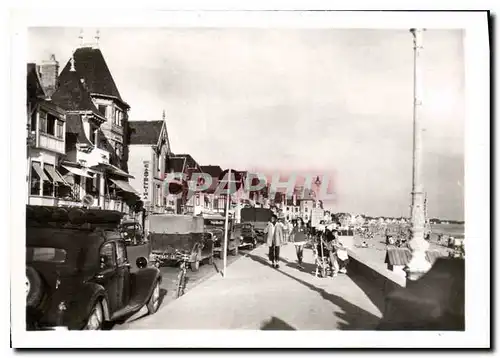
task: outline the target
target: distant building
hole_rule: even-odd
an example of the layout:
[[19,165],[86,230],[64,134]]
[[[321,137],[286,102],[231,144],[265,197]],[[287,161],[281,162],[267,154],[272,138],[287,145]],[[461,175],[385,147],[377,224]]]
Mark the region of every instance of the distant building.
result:
[[219,184],[219,178],[224,170],[220,166],[216,165],[207,165],[205,166],[201,166],[201,170],[212,177],[212,181],[211,185],[205,192],[204,198],[207,202],[207,207],[208,211],[221,214],[224,212],[226,200],[225,195],[216,195],[216,191]]
[[135,190],[139,192],[145,208],[151,212],[163,213],[169,211],[175,211],[176,205],[172,198],[169,198],[164,189],[164,180],[169,155],[171,155],[171,151],[166,122],[165,112],[162,120],[150,121],[129,121],[129,157],[128,164],[130,173],[135,177],[129,181]]
[[[180,214],[197,215],[203,213],[204,211],[208,211],[208,203],[205,199],[207,193],[201,192],[194,193],[190,198],[188,195],[187,187],[185,185],[182,196],[180,197],[175,196],[176,208],[176,212]],[[196,173],[203,173],[201,167],[190,154],[175,154],[171,153],[168,158],[165,173],[183,173],[185,176],[187,181],[191,180],[192,175]]]

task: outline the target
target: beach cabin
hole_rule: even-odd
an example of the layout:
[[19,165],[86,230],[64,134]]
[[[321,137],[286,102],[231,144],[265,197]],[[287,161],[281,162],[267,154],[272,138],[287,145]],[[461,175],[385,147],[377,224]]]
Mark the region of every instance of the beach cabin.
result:
[[[386,251],[385,264],[387,265],[387,269],[401,275],[406,276],[404,269],[409,262],[411,258],[411,250],[408,248],[401,248],[393,246],[388,246]],[[440,257],[444,256],[442,253],[436,250],[430,250],[426,252],[426,256],[427,260],[432,264]]]

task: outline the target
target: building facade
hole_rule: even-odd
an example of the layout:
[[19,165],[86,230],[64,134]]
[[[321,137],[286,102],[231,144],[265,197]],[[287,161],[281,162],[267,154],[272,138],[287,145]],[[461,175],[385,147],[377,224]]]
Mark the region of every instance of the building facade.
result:
[[[179,214],[194,215],[199,215],[210,211],[209,194],[205,191],[195,193],[189,197],[186,182],[182,185],[182,178],[178,178],[180,183],[183,188],[182,195],[168,195],[167,200],[169,204],[175,204],[175,212]],[[166,166],[166,173],[183,173],[187,181],[191,180],[194,173],[204,173],[201,167],[190,154],[172,154],[168,158]]]
[[27,181],[28,185],[27,192],[27,203],[33,205],[44,205],[55,206],[65,201],[70,191],[69,185],[64,179],[60,172],[60,164],[66,153],[66,114],[64,110],[52,102],[45,92],[42,83],[37,66],[33,64],[28,64],[27,69]]
[[129,121],[129,151],[128,162],[129,172],[135,177],[129,181],[134,188],[139,193],[145,209],[149,212],[161,213],[174,211],[175,205],[165,191],[164,184],[165,175],[168,158],[171,153],[170,143],[167,130],[165,113],[163,113],[163,119],[154,121]]
[[[48,98],[41,102],[39,94],[36,101],[31,100],[28,106],[32,147],[28,153],[28,160],[30,168],[30,193],[29,204],[82,206],[85,198],[87,205],[103,209],[130,212],[139,199],[138,194],[127,181],[131,176],[127,171],[128,151],[127,134],[129,105],[122,99],[97,42],[90,44],[83,44],[74,51],[70,59],[59,75],[59,64],[53,55],[40,66],[29,65],[28,82],[38,77],[38,83]],[[46,170],[59,174],[60,178],[52,191],[47,188]],[[37,190],[43,194],[41,200],[33,195]],[[57,200],[46,199],[51,192]],[[28,92],[33,91],[28,83]]]

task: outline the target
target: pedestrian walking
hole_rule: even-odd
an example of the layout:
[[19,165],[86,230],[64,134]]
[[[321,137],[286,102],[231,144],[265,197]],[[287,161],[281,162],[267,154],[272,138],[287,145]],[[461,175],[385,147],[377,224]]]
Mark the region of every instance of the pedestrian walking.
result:
[[332,277],[337,276],[340,269],[337,253],[337,250],[340,245],[340,243],[334,231],[333,225],[331,225],[326,228],[325,233],[325,237],[327,253],[329,257],[330,261],[330,265],[332,273]]
[[286,245],[288,244],[289,240],[290,233],[287,221],[284,218],[283,220],[283,244]]
[[279,268],[280,251],[280,247],[284,244],[284,233],[285,229],[284,220],[284,215],[280,215],[276,224],[275,225],[274,236],[273,240],[274,252],[273,258],[274,256],[274,266],[275,268]]
[[295,246],[298,264],[300,268],[303,268],[302,264],[303,260],[303,248],[307,241],[307,232],[302,218],[298,218],[296,222],[292,231],[291,237],[291,241]]
[[280,247],[283,243],[284,227],[282,221],[277,221],[277,216],[273,215],[264,232],[267,234],[267,244],[269,248],[269,258],[273,267],[279,268],[279,263]]
[[274,236],[275,226],[277,218],[276,215],[273,214],[269,220],[267,225],[265,229],[264,230],[264,234],[265,234],[267,238],[266,242],[269,248],[269,261],[270,259],[272,265],[274,266],[274,247],[273,249]]

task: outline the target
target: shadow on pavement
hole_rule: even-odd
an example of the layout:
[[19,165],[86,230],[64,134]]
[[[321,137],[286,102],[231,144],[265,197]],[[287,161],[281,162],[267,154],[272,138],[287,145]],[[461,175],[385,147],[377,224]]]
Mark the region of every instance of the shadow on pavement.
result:
[[[377,326],[381,318],[357,306],[352,304],[343,298],[329,293],[322,289],[278,269],[277,270],[278,272],[300,283],[321,295],[323,299],[330,301],[333,304],[339,307],[343,312],[334,312],[339,319],[338,328],[342,330],[374,330]],[[254,255],[249,253],[247,256],[253,260],[262,264],[272,267],[266,259],[260,256]],[[279,260],[289,266],[295,265],[282,258]]]
[[374,283],[374,281],[360,275],[352,274],[352,272],[348,270],[348,275],[355,284],[367,295],[370,300],[380,311],[380,312],[384,312],[385,308],[385,301],[386,293],[384,289],[382,289],[380,285]]
[[263,330],[296,330],[295,328],[284,321],[276,317],[272,317],[270,320],[266,321],[263,322],[260,329]]

